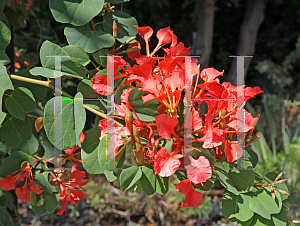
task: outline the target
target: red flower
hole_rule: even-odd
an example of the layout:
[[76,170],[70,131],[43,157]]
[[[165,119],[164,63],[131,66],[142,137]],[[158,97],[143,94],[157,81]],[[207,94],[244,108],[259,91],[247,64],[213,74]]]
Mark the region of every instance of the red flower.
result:
[[[135,58],[138,58],[142,56],[140,53],[140,49],[136,49],[138,50],[132,51],[127,53],[128,57],[129,58],[134,61],[137,59]],[[128,48],[128,50],[134,47],[138,47],[141,48],[141,46],[139,42],[135,42],[135,43],[130,44]]]
[[68,156],[65,157],[66,160],[70,160],[73,164],[73,160],[75,162],[82,163],[82,160],[76,158],[75,156],[80,154],[82,152],[79,152],[75,154],[73,153],[80,148],[78,147],[80,146],[76,145],[72,147],[72,148],[64,150],[65,152]]
[[102,95],[110,95],[113,91],[113,87],[107,85],[107,75],[101,74],[96,74],[91,80],[92,85],[93,83],[93,88],[94,92],[99,94]]
[[171,134],[172,134],[176,136],[174,129],[178,122],[177,118],[172,118],[170,115],[166,114],[161,114],[157,116],[155,116],[156,122],[159,126],[157,128],[158,133],[162,138],[167,139],[171,139]]
[[200,192],[193,190],[193,188],[189,179],[187,179],[182,181],[178,184],[174,184],[176,188],[176,190],[183,194],[186,194],[185,200],[181,206],[181,207],[185,207],[190,206],[194,208],[197,208],[203,201],[203,197],[204,195]]
[[167,151],[163,146],[156,154],[154,160],[154,168],[155,174],[159,173],[158,174],[163,177],[168,177],[175,173],[178,168],[180,167],[181,163],[179,159],[173,159],[174,152],[170,154]]
[[[235,161],[243,156],[243,150],[240,144],[236,141],[232,141],[228,143],[226,143],[225,148],[225,156],[227,157],[227,161],[230,163]],[[239,151],[238,149],[239,146]]]

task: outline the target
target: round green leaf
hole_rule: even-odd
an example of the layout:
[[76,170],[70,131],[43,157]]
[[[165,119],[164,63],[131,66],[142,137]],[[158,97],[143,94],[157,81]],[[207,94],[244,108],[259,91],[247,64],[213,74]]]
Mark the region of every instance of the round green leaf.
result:
[[49,193],[45,191],[43,192],[45,204],[47,211],[51,213],[54,212],[58,204],[58,200],[56,196],[54,195],[56,194],[49,194]]
[[90,63],[90,60],[88,55],[84,50],[84,49],[79,46],[75,45],[69,45],[62,48],[62,49],[66,51],[70,57],[70,59],[81,64],[85,66]]
[[85,24],[87,23],[93,18],[100,13],[103,8],[104,2],[104,0],[50,0],[49,3],[51,12],[56,21],[63,23],[68,23],[72,24],[76,26],[80,26]]
[[10,118],[3,123],[0,129],[0,137],[4,143],[8,146],[15,148],[19,147],[21,145],[22,141],[26,141],[30,139],[32,133],[31,122],[28,116],[25,116],[25,121],[20,120],[13,117]]
[[[6,69],[7,68],[1,65],[0,66],[0,101],[0,124],[1,124],[6,116],[6,113],[2,112],[2,98],[4,93],[7,89],[14,90],[14,88],[8,75]],[[6,26],[0,21],[0,31],[2,26]],[[0,44],[2,40],[1,39],[1,35],[0,38]],[[4,35],[1,32],[0,34]],[[3,30],[2,31],[3,33]]]
[[11,33],[8,27],[1,21],[0,22],[0,50],[6,51],[5,50],[6,48],[10,42],[11,37]]
[[157,174],[155,175],[156,179],[156,192],[160,194],[166,194],[168,192],[169,188],[169,177],[161,177]]
[[[44,127],[48,138],[50,142],[56,146],[59,150],[65,150],[72,147],[76,144],[75,121],[74,112],[74,104],[72,100],[68,98],[64,98],[62,102],[62,97],[55,97],[48,101],[45,107],[44,112]],[[61,103],[61,111],[55,112],[54,106],[54,102]],[[61,124],[61,131],[59,135],[59,133],[55,134],[55,125],[59,125],[57,124]]]
[[10,96],[6,98],[5,104],[8,111],[12,116],[19,119],[24,121],[25,120],[25,116],[24,112],[30,112],[34,111],[36,107],[36,103],[31,91],[26,88],[22,87],[18,87],[20,88],[15,89]]
[[15,152],[13,153],[4,159],[0,167],[0,177],[6,177],[9,173],[10,175],[21,168],[21,165],[24,161],[28,161],[29,157],[30,156],[25,153],[21,152]]
[[119,4],[124,2],[128,2],[131,0],[108,0],[106,1],[112,4]]
[[230,192],[226,192],[223,197],[222,202],[222,214],[223,214],[225,218],[229,219],[234,217],[239,220],[242,221],[248,221],[254,214],[250,208],[249,207],[249,202],[251,198],[251,193],[236,195]]
[[[46,94],[46,87],[44,86],[39,85],[31,83],[16,80],[12,80],[13,86],[16,88],[20,87],[24,87],[30,90],[32,93],[36,101],[37,100],[42,100],[45,98]],[[19,75],[23,77],[39,80],[41,80],[42,79],[38,76],[33,76],[29,71],[25,69],[22,69],[14,73],[17,75]]]
[[107,48],[113,46],[113,45],[115,41],[112,35],[105,32],[101,30],[97,31],[93,31],[88,27],[85,26],[81,27],[66,27],[64,31],[65,37],[66,35],[67,40],[70,45],[76,45],[82,47],[86,52],[91,53],[103,48]]
[[156,187],[156,180],[153,169],[151,169],[145,166],[143,166],[142,169],[142,175],[140,179],[141,185],[143,190],[146,195],[153,195],[151,194],[155,193]]
[[138,180],[140,179],[142,175],[142,171],[139,167],[135,166],[132,166],[123,170],[120,176],[120,181],[121,189],[126,191],[127,190],[133,186],[137,181]]
[[23,141],[19,147],[15,149],[11,149],[10,152],[10,153],[18,151],[21,151],[29,155],[31,155],[35,153],[35,151],[36,153],[39,147],[39,143],[36,137],[32,134],[30,139],[27,141]]
[[271,214],[277,214],[279,213],[281,209],[277,204],[273,198],[264,190],[259,190],[255,192],[250,200],[250,204],[249,206],[252,211],[260,215],[265,218],[270,220],[271,218]]
[[118,178],[114,175],[114,171],[106,170],[105,169],[104,174],[109,182],[112,182],[116,180]]
[[103,25],[104,31],[113,34],[113,21],[115,20],[117,24],[117,40],[122,43],[126,42],[129,38],[134,36],[137,35],[137,29],[133,26],[138,24],[135,18],[122,11],[116,10],[114,12],[110,12],[105,14],[103,20]]

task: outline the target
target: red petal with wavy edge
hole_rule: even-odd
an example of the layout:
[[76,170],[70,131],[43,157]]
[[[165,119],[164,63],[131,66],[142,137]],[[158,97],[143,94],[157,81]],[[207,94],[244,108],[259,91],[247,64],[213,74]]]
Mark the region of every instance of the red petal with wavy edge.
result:
[[86,175],[86,172],[82,171],[78,169],[77,165],[74,164],[72,167],[71,171],[72,175],[71,178],[75,180],[77,182],[81,182],[79,181],[83,180]]
[[24,187],[16,188],[15,192],[19,199],[25,202],[30,202],[30,189],[26,186],[22,186]]
[[210,82],[217,78],[219,76],[223,76],[224,70],[221,72],[220,72],[217,70],[213,68],[207,68],[203,70],[202,70],[200,75],[203,80],[207,82]]
[[93,85],[93,91],[101,95],[110,95],[113,91],[113,87],[107,85],[107,75],[100,74],[96,74],[91,80],[91,82]]
[[156,35],[159,41],[159,44],[162,45],[168,44],[171,43],[171,46],[175,46],[177,43],[177,37],[174,33],[170,28],[171,27],[166,27],[168,28],[164,28],[159,30],[158,31]]
[[192,129],[194,130],[198,130],[202,128],[203,126],[202,122],[202,118],[199,115],[198,111],[196,111],[193,107],[192,109]]
[[36,187],[32,184],[31,184],[30,188],[33,192],[37,194],[40,194],[44,191]]
[[168,177],[175,173],[175,172],[179,167],[181,163],[180,160],[177,159],[173,159],[173,154],[169,154],[165,148],[163,146],[156,154],[154,160],[154,168],[155,174],[157,173],[162,177]]
[[[138,58],[142,56],[140,53],[140,49],[136,49],[138,50],[132,51],[127,53],[128,57],[129,58],[134,61],[137,59],[135,58]],[[135,42],[135,43],[130,44],[128,48],[128,50],[134,47],[138,47],[141,48],[141,46],[139,42]]]
[[189,156],[191,163],[190,165],[186,166],[185,167],[187,172],[187,176],[189,180],[195,184],[197,184],[205,182],[212,176],[212,168],[209,161],[206,157],[202,156],[200,156],[197,160],[195,159],[191,156]]
[[155,116],[158,127],[157,126],[158,133],[162,138],[167,139],[171,139],[171,134],[175,134],[174,129],[178,122],[177,118],[174,118],[167,114],[161,114],[157,116]]
[[122,103],[127,103],[128,102],[128,98],[130,94],[130,93],[133,88],[127,88],[129,89],[124,89],[120,98]]
[[187,194],[186,193],[191,191],[193,189],[189,179],[186,179],[182,181],[178,184],[174,184],[175,187],[177,191],[183,194]]
[[[225,156],[227,157],[227,161],[230,163],[235,161],[243,156],[243,150],[240,144],[236,141],[232,141],[230,142],[225,144]],[[239,147],[239,152],[238,149],[238,145]]]
[[0,186],[2,189],[3,190],[12,190],[16,188],[16,186],[17,178],[15,177],[10,176],[12,175],[7,175],[7,177],[5,178],[1,178],[0,181]]
[[260,93],[264,93],[265,92],[261,90],[260,87],[256,86],[257,87],[247,87],[244,89],[245,101],[245,102],[250,99],[253,98],[255,98],[255,94],[256,95]]
[[[254,129],[254,127],[252,127],[253,119],[252,115],[247,111],[245,109],[241,109],[239,108],[236,113],[237,114],[232,115],[231,119],[232,121],[226,125],[237,130],[240,132],[247,132],[250,130]],[[241,118],[236,118],[239,117]]]
[[118,68],[122,68],[122,66],[125,66],[127,64],[125,60],[121,57],[119,56],[109,55],[109,54],[106,56],[111,56],[113,57],[108,57],[107,60],[107,68],[110,67],[108,66],[113,64],[114,66],[114,75],[117,74]]
[[153,29],[152,28],[148,26],[140,27],[136,25],[132,27],[138,28],[137,29],[137,30],[139,34],[146,42],[149,41],[149,40],[153,33]]
[[140,58],[136,58],[136,63],[140,65],[149,64],[153,65],[157,62],[156,61],[154,58],[145,56],[141,56]]
[[200,192],[193,190],[192,190],[186,194],[185,200],[181,206],[181,207],[185,207],[189,206],[195,208],[196,208],[200,205],[201,205],[203,201],[203,197],[204,195]]

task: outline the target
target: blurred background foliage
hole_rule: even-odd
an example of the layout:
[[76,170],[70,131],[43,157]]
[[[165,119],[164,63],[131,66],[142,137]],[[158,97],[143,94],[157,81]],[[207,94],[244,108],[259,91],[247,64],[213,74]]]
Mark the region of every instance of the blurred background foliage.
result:
[[[170,26],[180,41],[190,47],[191,55],[198,55],[207,45],[209,50],[208,60],[202,64],[221,70],[225,69],[224,80],[231,80],[230,72],[233,62],[229,56],[236,54],[241,46],[241,31],[249,25],[250,33],[255,39],[252,52],[245,52],[240,55],[254,55],[247,70],[245,81],[246,86],[259,86],[266,92],[257,98],[250,100],[246,107],[254,115],[261,113],[261,117],[256,130],[262,137],[250,147],[259,155],[260,164],[256,167],[258,174],[262,175],[271,171],[284,172],[284,178],[288,178],[288,184],[291,195],[288,205],[288,216],[293,219],[300,218],[300,210],[296,207],[300,200],[300,182],[299,178],[300,166],[300,32],[300,1],[296,0],[285,1],[280,0],[157,0],[132,0],[121,5],[116,5],[116,10],[120,8],[136,18],[140,26],[151,26],[155,33],[158,29]],[[205,222],[210,225],[214,221],[220,223],[220,198],[222,194],[217,192],[222,187],[216,184],[211,194],[205,197],[204,203],[197,209],[189,208],[179,209],[185,195],[174,192],[175,187],[171,185],[171,189],[165,199],[158,195],[146,196],[142,193],[130,192],[124,193],[113,183],[106,182],[100,175],[93,180],[86,188],[88,196],[87,202],[102,214],[110,213],[126,219],[132,219],[133,215],[138,216],[144,214],[150,224],[157,221],[164,222],[193,222],[189,225],[200,225]],[[43,41],[49,40],[64,47],[67,43],[63,30],[66,25],[56,22],[52,16],[49,8],[48,1],[32,0],[32,4],[26,14],[20,12],[19,6],[7,7],[4,12],[15,31],[15,46],[17,69],[28,68],[39,65],[39,49]],[[254,13],[253,6],[258,1],[264,2],[260,14],[262,18],[260,23],[254,22],[247,24],[247,11]],[[76,91],[76,79],[69,79],[63,83],[63,88],[72,94],[72,90]],[[152,36],[150,44],[153,48],[157,42],[156,38]],[[92,114],[87,126],[92,126],[94,119]],[[207,40],[202,40],[198,39],[204,35]],[[211,26],[205,30],[201,25]],[[138,38],[142,45],[142,50],[144,44],[142,40]],[[12,16],[18,14],[18,19]],[[70,210],[73,215],[75,210]]]

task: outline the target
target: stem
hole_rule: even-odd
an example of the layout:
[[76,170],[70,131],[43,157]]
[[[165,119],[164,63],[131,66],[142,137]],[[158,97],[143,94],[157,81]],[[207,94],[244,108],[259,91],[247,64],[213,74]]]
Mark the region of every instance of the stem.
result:
[[[33,79],[28,78],[20,76],[14,75],[10,75],[10,78],[13,79],[17,80],[34,84],[45,86],[54,90],[55,87],[51,84],[51,80],[47,81],[44,81]],[[103,113],[94,109],[89,106],[85,104],[83,104],[84,108],[95,114],[104,118],[107,119],[107,118],[106,114]],[[69,99],[73,99],[73,97],[69,94],[64,91],[61,91],[62,95],[71,98]],[[121,127],[125,126],[124,125],[116,121],[116,124]]]
[[94,31],[96,31],[95,22],[94,24],[93,20],[91,20],[91,24],[93,28]]

